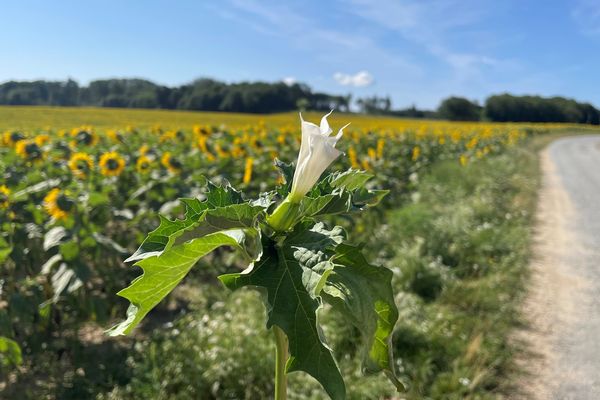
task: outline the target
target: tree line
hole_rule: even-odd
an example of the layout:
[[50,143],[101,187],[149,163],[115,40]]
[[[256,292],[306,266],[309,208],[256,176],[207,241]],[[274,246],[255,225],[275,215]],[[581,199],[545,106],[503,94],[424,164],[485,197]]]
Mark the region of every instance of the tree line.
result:
[[582,103],[575,100],[562,97],[516,96],[506,93],[488,97],[483,106],[474,101],[465,98],[452,96],[443,100],[435,111],[418,109],[414,106],[405,109],[395,110],[391,108],[389,97],[381,97],[375,96],[365,99],[360,99],[357,103],[362,113],[415,118],[433,118],[460,121],[524,122],[557,122],[591,124],[596,125],[600,124],[600,111],[589,103]]
[[92,106],[105,107],[177,109],[186,110],[262,113],[281,112],[300,109],[305,110],[327,111],[333,109],[345,112],[355,109],[364,114],[386,115],[410,118],[435,118],[464,121],[525,122],[564,122],[600,125],[600,112],[593,105],[562,97],[516,96],[507,93],[488,97],[483,105],[461,97],[450,97],[442,101],[436,110],[421,110],[413,106],[403,109],[393,109],[390,97],[375,96],[356,99],[354,103],[351,95],[334,95],[312,91],[308,85],[300,83],[288,84],[281,82],[248,82],[230,83],[204,78],[180,86],[168,87],[141,79],[109,79],[92,81],[88,86],[82,86],[73,80],[61,81],[10,81],[0,85],[0,105]]
[[175,87],[162,86],[146,80],[138,79],[108,79],[92,81],[88,86],[81,86],[71,79],[65,82],[55,81],[7,82],[0,85],[0,105],[89,106],[135,108],[149,108],[259,113],[281,112],[300,108],[315,110],[329,110],[333,108],[343,111],[349,111],[351,97],[326,94],[312,91],[307,85],[299,83],[288,85],[282,82],[271,83],[261,82],[243,82],[230,84],[211,79],[199,79],[187,84]]
[[483,111],[486,117],[492,121],[507,122],[563,122],[578,123],[598,125],[600,122],[600,112],[592,105],[588,103],[581,103],[574,100],[561,97],[555,97],[545,98],[538,96],[513,96],[509,94],[490,96],[486,101]]

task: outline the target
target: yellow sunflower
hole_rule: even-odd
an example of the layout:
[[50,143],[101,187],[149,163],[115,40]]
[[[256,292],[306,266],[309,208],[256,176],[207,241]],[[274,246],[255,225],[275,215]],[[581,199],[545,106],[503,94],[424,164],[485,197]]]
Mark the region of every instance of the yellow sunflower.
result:
[[379,138],[377,141],[376,153],[376,157],[379,161],[380,160],[383,158],[385,145],[385,141],[383,138]]
[[0,185],[0,209],[4,209],[8,208],[9,204],[9,196],[11,192],[9,188],[5,185]]
[[37,135],[34,139],[34,141],[37,145],[41,147],[42,146],[50,141],[50,136],[47,134],[39,134],[41,135]]
[[207,144],[207,137],[205,136],[198,136],[197,145],[200,150],[208,157],[214,159],[214,157],[210,151],[209,150]]
[[173,140],[177,137],[177,131],[169,130],[171,131],[167,131],[161,134],[159,141],[161,143],[167,142]]
[[121,174],[124,169],[125,165],[125,161],[117,152],[113,151],[111,152],[105,153],[101,156],[99,161],[99,165],[101,169],[101,173],[106,176],[117,176]]
[[121,142],[121,144],[124,140],[123,134],[119,131],[113,130],[108,130],[107,129],[106,134],[113,142]]
[[19,140],[16,144],[15,149],[16,153],[23,158],[29,161],[38,161],[43,159],[43,152],[38,144],[33,140]]
[[369,157],[372,161],[376,161],[377,160],[377,156],[376,149],[372,147],[370,147],[367,149],[367,153]]
[[170,172],[176,174],[180,173],[182,169],[182,165],[176,158],[172,157],[170,152],[165,152],[161,158],[161,164]]
[[193,132],[194,136],[199,137],[204,137],[206,138],[216,131],[212,126],[206,125],[195,125],[193,128]]
[[421,154],[421,148],[418,146],[414,146],[412,150],[411,157],[412,161],[417,161],[419,158]]
[[251,157],[247,157],[245,163],[245,168],[244,172],[243,181],[244,184],[248,184],[251,182],[252,178],[253,167],[254,159]]
[[2,141],[4,145],[8,146],[12,146],[21,141],[25,139],[25,137],[21,132],[15,131],[5,131],[3,135]]
[[148,157],[144,155],[142,155],[137,159],[136,164],[136,169],[139,173],[144,174],[149,172],[151,168],[152,160]]
[[72,143],[76,146],[77,145],[93,146],[97,144],[99,140],[98,136],[91,127],[87,126],[88,127],[75,128],[71,131],[71,135],[74,139]]
[[352,168],[358,169],[360,168],[360,164],[358,160],[357,153],[354,147],[350,146],[348,150],[348,154],[349,158]]
[[72,172],[74,176],[81,179],[85,178],[92,169],[94,164],[92,158],[88,154],[80,152],[72,154],[68,162],[68,167]]
[[56,219],[66,219],[68,215],[72,210],[74,206],[74,201],[68,197],[57,188],[53,188],[45,197],[44,200],[44,207],[50,216]]

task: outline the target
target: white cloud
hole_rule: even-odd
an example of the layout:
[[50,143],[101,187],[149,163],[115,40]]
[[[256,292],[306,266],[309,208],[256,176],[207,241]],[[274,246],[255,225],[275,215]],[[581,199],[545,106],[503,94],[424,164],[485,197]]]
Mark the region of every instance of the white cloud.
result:
[[374,81],[373,77],[368,71],[360,71],[353,75],[339,72],[336,72],[333,77],[340,85],[346,86],[363,87],[371,85]]
[[298,80],[294,77],[289,76],[282,79],[282,82],[286,84],[287,86],[291,86],[295,84],[297,81]]

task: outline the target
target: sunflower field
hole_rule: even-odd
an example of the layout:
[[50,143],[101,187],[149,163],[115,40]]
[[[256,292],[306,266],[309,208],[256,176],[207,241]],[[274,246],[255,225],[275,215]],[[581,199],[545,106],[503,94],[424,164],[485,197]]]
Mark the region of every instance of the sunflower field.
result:
[[[158,215],[174,219],[184,212],[178,198],[204,198],[208,179],[216,184],[230,184],[249,196],[255,196],[267,188],[282,183],[274,160],[294,161],[300,144],[299,124],[289,114],[284,123],[258,121],[251,124],[199,124],[174,128],[125,126],[113,129],[79,126],[68,129],[6,129],[0,136],[0,358],[0,392],[12,393],[10,387],[29,387],[31,398],[77,398],[94,398],[131,379],[131,372],[116,374],[89,385],[90,368],[113,362],[131,366],[136,357],[127,360],[120,356],[91,367],[80,360],[87,345],[109,346],[115,354],[132,345],[131,339],[114,340],[104,336],[101,331],[124,314],[127,303],[114,295],[140,273],[123,262],[140,244],[146,233],[158,226]],[[470,168],[520,146],[534,133],[552,130],[551,126],[486,124],[409,121],[389,128],[374,120],[347,129],[339,147],[345,154],[334,165],[335,169],[362,169],[372,173],[372,186],[391,190],[379,211],[373,210],[360,216],[334,221],[353,232],[353,241],[365,243],[370,252],[380,258],[392,258],[388,247],[378,245],[386,236],[376,225],[389,226],[389,212],[415,202],[421,177],[441,163],[458,168]],[[205,297],[198,301],[196,294],[174,296],[155,316],[160,323],[170,323],[178,316],[185,319],[191,303],[197,302],[216,307],[224,300],[211,294],[215,284],[207,276],[239,269],[226,250],[218,250],[204,261],[194,277],[205,289]],[[213,376],[207,388],[194,392],[197,398],[259,398],[262,389],[227,381],[232,377]],[[139,333],[139,338],[149,337],[157,326],[151,323]],[[164,389],[162,397],[153,392],[148,398],[169,398],[169,389]],[[114,399],[129,396],[113,392]],[[142,394],[130,394],[131,398],[145,398]],[[58,374],[54,380],[40,377]],[[77,380],[89,382],[82,386],[76,385]],[[243,389],[226,392],[237,385]]]

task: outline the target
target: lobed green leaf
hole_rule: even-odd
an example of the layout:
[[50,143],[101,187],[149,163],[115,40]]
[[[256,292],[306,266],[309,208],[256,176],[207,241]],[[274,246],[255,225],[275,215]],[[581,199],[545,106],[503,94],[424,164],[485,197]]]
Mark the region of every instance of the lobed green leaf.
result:
[[321,293],[324,299],[345,316],[361,333],[364,342],[363,369],[367,372],[372,373],[384,371],[399,389],[402,385],[395,376],[391,342],[393,329],[398,317],[398,311],[395,304],[391,282],[392,272],[386,267],[370,265],[362,253],[360,248],[348,244],[342,243],[335,248],[336,253],[332,260],[334,267],[328,276],[327,281]]
[[247,228],[255,226],[257,219],[264,211],[265,207],[259,204],[253,204],[243,201],[241,194],[230,187],[219,187],[209,183],[209,190],[204,201],[196,199],[181,199],[185,206],[185,215],[184,219],[172,221],[160,215],[160,224],[154,231],[150,232],[135,253],[124,261],[131,262],[162,254],[172,246],[203,235],[223,230],[238,228]]
[[366,187],[367,181],[374,176],[364,171],[350,169],[346,171],[334,173],[321,180],[305,198],[301,201],[301,208],[303,216],[313,217],[321,215],[328,215],[345,213],[364,210],[368,206],[375,206],[390,191],[384,190],[371,190]]
[[322,224],[318,224],[308,231],[305,225],[301,225],[281,244],[269,241],[265,244],[263,257],[252,269],[239,273],[223,275],[218,278],[231,290],[246,286],[256,287],[266,292],[266,304],[268,312],[267,328],[277,325],[288,336],[290,357],[286,365],[286,372],[301,371],[306,372],[318,380],[333,400],[345,399],[345,385],[331,350],[328,346],[317,322],[318,311],[321,306],[319,294],[333,265],[330,261],[333,248],[343,240],[343,231],[338,227],[331,231],[325,230]]
[[[129,287],[117,293],[131,302],[127,312],[127,319],[111,328],[108,332],[111,336],[126,334],[130,333],[132,329],[136,327],[149,311],[153,308],[176,287],[198,260],[218,247],[227,246],[243,250],[246,236],[245,230],[237,229],[212,233],[172,247],[158,255],[154,255],[141,260],[134,264],[143,268],[143,274],[134,280]],[[250,235],[260,235],[255,229],[248,229]]]

